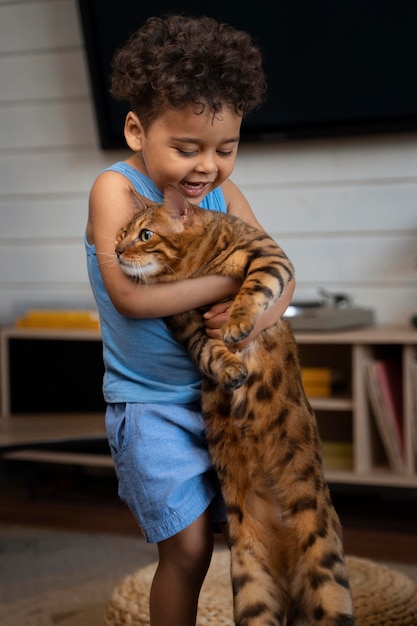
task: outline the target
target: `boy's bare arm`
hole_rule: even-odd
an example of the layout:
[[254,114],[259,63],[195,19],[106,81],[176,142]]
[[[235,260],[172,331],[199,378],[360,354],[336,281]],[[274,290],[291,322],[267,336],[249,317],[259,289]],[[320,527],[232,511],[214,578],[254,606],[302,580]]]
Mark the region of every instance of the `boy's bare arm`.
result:
[[239,283],[230,278],[219,276],[209,276],[170,283],[146,284],[134,283],[121,271],[115,255],[115,240],[118,230],[125,225],[133,213],[130,188],[127,179],[119,173],[108,171],[98,177],[94,184],[90,195],[89,216],[87,227],[87,240],[96,246],[97,259],[106,289],[115,308],[123,315],[134,318],[150,318],[167,316],[204,306],[232,296],[238,291]]
[[[249,337],[244,341],[234,345],[232,350],[238,350],[243,348],[249,344],[261,331],[273,325],[285,312],[291,302],[295,287],[295,280],[293,277],[285,288],[283,293],[280,299],[261,314],[257,321],[253,330]],[[212,306],[209,311],[204,314],[207,335],[211,338],[217,339],[221,339],[221,328],[228,322],[232,301],[219,303]]]

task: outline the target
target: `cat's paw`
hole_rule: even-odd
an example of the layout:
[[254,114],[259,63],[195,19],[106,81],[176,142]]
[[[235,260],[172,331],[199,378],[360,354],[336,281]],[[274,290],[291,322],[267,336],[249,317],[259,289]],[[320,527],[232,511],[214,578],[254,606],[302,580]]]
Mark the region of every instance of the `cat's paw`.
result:
[[200,371],[210,379],[217,385],[227,391],[232,391],[242,386],[248,377],[248,372],[239,355],[229,350],[221,340],[210,340],[205,343],[203,352],[198,355],[196,362],[199,367]]
[[223,335],[223,339],[226,344],[228,343],[231,344],[240,342],[247,338],[253,329],[253,324],[246,324],[242,321],[238,323],[230,323],[224,328]]
[[241,364],[233,363],[234,364],[229,364],[224,367],[221,373],[220,385],[227,391],[233,391],[241,387],[245,382],[248,376],[248,373],[245,367]]

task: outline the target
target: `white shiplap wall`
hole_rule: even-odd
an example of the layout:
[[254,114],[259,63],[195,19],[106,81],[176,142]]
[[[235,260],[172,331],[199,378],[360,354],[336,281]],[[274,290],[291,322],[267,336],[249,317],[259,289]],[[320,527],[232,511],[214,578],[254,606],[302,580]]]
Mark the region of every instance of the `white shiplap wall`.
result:
[[[82,237],[86,218],[88,192],[94,178],[105,166],[126,155],[99,150],[75,0],[0,0],[0,323],[7,323],[26,305],[89,305],[93,303],[86,275]],[[338,292],[348,292],[357,304],[374,307],[380,323],[407,323],[412,312],[417,312],[417,134],[288,143],[272,145],[242,146],[233,178],[246,194],[262,224],[278,240],[294,262],[297,274],[296,299],[315,298],[319,286]]]

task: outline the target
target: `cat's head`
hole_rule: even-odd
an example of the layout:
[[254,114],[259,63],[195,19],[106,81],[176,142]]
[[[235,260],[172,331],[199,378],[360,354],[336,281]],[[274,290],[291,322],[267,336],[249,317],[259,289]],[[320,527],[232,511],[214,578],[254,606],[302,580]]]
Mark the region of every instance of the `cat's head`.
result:
[[195,215],[195,208],[182,197],[173,186],[169,186],[165,191],[163,202],[158,204],[151,201],[132,189],[132,198],[136,211],[132,219],[117,234],[115,245],[116,256],[122,271],[134,280],[141,282],[150,282],[154,279],[167,281],[177,279],[181,271],[181,262],[185,255],[184,252],[192,235],[192,228],[198,221]]

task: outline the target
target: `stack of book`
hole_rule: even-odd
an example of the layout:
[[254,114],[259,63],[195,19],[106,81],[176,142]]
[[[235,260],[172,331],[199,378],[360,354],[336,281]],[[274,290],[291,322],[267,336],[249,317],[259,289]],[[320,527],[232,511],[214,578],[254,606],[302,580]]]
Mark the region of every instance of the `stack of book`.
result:
[[353,443],[348,441],[333,441],[323,440],[322,444],[323,466],[326,471],[353,471]]
[[55,328],[72,329],[99,330],[99,320],[97,312],[93,310],[63,309],[28,309],[24,316],[17,318],[15,324],[19,327],[55,329]]
[[[411,363],[411,370],[412,392],[412,405],[413,409],[414,421],[412,433],[412,438],[413,449],[415,453],[417,464],[417,358]],[[417,315],[416,318],[417,321]]]
[[403,423],[403,394],[402,369],[400,359],[370,359],[366,365],[365,373],[370,405],[392,470],[397,473],[405,472],[405,457]]
[[303,386],[308,397],[317,397],[321,398],[326,397],[330,397],[332,392],[332,371],[330,368],[318,367],[302,367],[301,371]]

